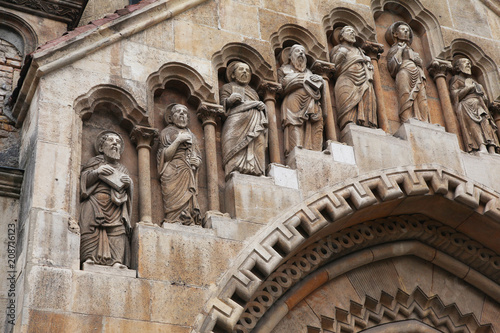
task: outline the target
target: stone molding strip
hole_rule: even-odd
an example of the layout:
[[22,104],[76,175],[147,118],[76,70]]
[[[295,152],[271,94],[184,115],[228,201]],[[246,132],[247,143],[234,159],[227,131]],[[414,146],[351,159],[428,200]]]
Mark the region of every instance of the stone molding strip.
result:
[[10,197],[18,199],[20,196],[21,189],[23,178],[23,174],[24,174],[23,170],[10,168],[6,167],[0,167],[0,197]]
[[197,331],[208,332],[216,325],[225,329],[233,330],[243,312],[246,302],[250,301],[265,279],[274,272],[288,254],[299,248],[308,240],[333,223],[361,209],[381,203],[410,196],[437,195],[466,206],[480,215],[487,216],[496,222],[500,222],[500,194],[468,179],[452,170],[436,165],[424,165],[395,168],[372,172],[328,188],[311,197],[301,204],[282,214],[260,231],[234,261],[233,267],[220,279],[218,289],[207,303],[203,316],[204,320],[198,324]]

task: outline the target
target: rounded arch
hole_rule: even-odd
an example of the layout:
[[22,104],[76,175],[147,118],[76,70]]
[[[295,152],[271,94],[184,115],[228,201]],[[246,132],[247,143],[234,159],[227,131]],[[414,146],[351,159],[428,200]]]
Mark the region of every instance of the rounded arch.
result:
[[[0,31],[3,31],[2,36],[10,43],[17,47],[22,54],[24,56],[34,51],[38,44],[38,39],[36,34],[34,30],[25,20],[18,16],[9,12],[5,12],[0,10],[0,16],[2,16],[2,20],[0,24]],[[19,36],[21,40],[16,40],[15,36],[11,35],[12,33]]]
[[148,117],[144,109],[140,107],[131,94],[119,87],[111,85],[104,84],[93,87],[87,94],[78,97],[75,101],[74,108],[77,113],[84,120],[89,118],[98,106],[106,105],[119,121],[121,126],[130,132],[135,125],[150,126]]
[[275,72],[270,64],[266,62],[260,53],[252,47],[246,44],[240,43],[230,43],[225,45],[222,49],[214,54],[212,58],[212,63],[216,71],[227,66],[232,60],[240,60],[248,64],[254,74],[262,80],[276,81]]
[[[323,190],[289,211],[282,214],[256,234],[234,262],[233,267],[224,274],[220,281],[218,288],[206,305],[204,319],[200,324],[199,329],[204,332],[217,327],[223,330],[233,330],[244,313],[246,305],[254,299],[266,280],[299,251],[318,241],[325,235],[330,235],[345,229],[379,217],[408,214],[425,213],[427,217],[442,224],[446,234],[459,226],[464,232],[458,232],[471,240],[466,246],[476,246],[481,243],[485,249],[479,253],[487,259],[489,270],[483,270],[478,267],[471,268],[471,263],[463,260],[454,253],[447,255],[461,264],[463,279],[471,271],[469,278],[477,278],[475,286],[481,290],[481,285],[494,288],[496,301],[500,301],[498,281],[500,277],[500,259],[496,253],[500,253],[500,245],[489,235],[500,232],[500,194],[466,178],[452,170],[432,165],[380,170],[341,183]],[[431,258],[442,258],[434,252]]]
[[324,17],[323,22],[323,26],[326,33],[329,38],[332,34],[334,29],[338,26],[342,26],[349,25],[354,27],[358,34],[364,41],[368,41],[377,42],[376,33],[374,29],[370,26],[367,23],[361,15],[350,9],[342,7],[335,7],[329,14]]
[[472,61],[473,66],[479,67],[480,77],[486,86],[487,93],[490,100],[491,101],[500,96],[500,85],[499,87],[500,77],[498,67],[492,59],[476,44],[468,40],[462,38],[458,38],[453,40],[449,46],[443,51],[442,57],[451,61],[452,61],[455,56],[459,54],[464,55]]
[[384,11],[389,11],[394,13],[403,17],[408,24],[415,30],[420,32],[420,34],[426,33],[427,41],[429,47],[431,59],[432,58],[438,57],[444,49],[444,41],[439,23],[435,16],[428,10],[417,0],[409,0],[405,1],[393,0],[373,0],[371,3],[371,8],[375,18],[376,18]]
[[154,106],[154,95],[157,90],[165,88],[166,84],[172,81],[180,83],[187,88],[186,95],[187,93],[188,102],[198,108],[202,102],[211,103],[217,103],[213,89],[195,69],[185,64],[176,62],[169,62],[160,67],[158,71],[150,75],[147,80],[148,98],[148,109],[151,113]]
[[285,42],[292,41],[300,44],[305,47],[306,51],[311,55],[317,60],[328,61],[328,57],[326,47],[322,45],[312,33],[308,30],[298,25],[294,24],[285,24],[276,32],[271,35],[270,38],[271,45],[275,53],[281,51]]

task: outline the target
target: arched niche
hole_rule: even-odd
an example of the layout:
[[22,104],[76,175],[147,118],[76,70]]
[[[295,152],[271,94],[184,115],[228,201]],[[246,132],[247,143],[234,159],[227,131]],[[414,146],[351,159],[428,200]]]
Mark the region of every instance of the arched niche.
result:
[[31,26],[24,20],[20,17],[14,14],[0,10],[0,15],[3,19],[0,23],[0,35],[6,40],[17,48],[22,54],[24,56],[34,51],[38,44],[37,35]]
[[460,55],[465,56],[471,60],[473,67],[473,74],[486,89],[487,94],[490,101],[494,100],[500,96],[500,77],[498,67],[492,59],[476,44],[466,39],[459,38],[453,40],[450,45],[446,48],[442,54],[442,57],[448,60],[453,61],[454,58]]
[[272,81],[276,81],[276,74],[271,65],[267,63],[259,52],[249,45],[241,43],[230,43],[225,45],[222,49],[214,54],[212,58],[212,63],[215,70],[223,77],[225,76],[225,70],[230,62],[237,60],[242,61],[249,65],[254,76],[256,76],[256,81],[254,87],[255,88],[259,85],[262,80]]
[[[206,157],[204,133],[201,122],[197,119],[197,112],[202,103],[210,103],[215,104],[217,100],[213,91],[213,87],[207,83],[201,75],[193,68],[185,64],[174,62],[170,62],[160,67],[158,71],[150,75],[147,81],[148,93],[148,114],[151,119],[152,127],[158,129],[159,133],[166,127],[164,120],[165,113],[167,106],[173,103],[185,105],[188,109],[189,120],[188,127],[197,138],[199,147],[202,154],[202,162],[198,170],[198,199],[202,215],[208,210],[208,198]],[[151,172],[152,206],[153,223],[161,224],[164,216],[159,173],[157,165],[158,140],[152,145],[151,154]]]
[[367,23],[361,15],[350,9],[342,7],[335,7],[323,20],[323,26],[329,41],[331,44],[332,35],[334,30],[338,27],[342,27],[348,25],[352,26],[356,31],[363,41],[377,42],[377,38],[375,30],[370,26]]
[[371,8],[376,20],[384,11],[388,11],[400,16],[419,34],[423,35],[429,48],[430,58],[438,57],[444,48],[444,40],[442,36],[440,25],[436,17],[417,0],[397,1],[399,0],[373,0],[371,3]]
[[[225,273],[211,299],[207,302],[199,328],[203,332],[209,331],[222,332],[234,330],[242,318],[250,325],[256,326],[258,321],[242,317],[246,314],[262,319],[269,308],[283,303],[280,296],[325,263],[326,258],[341,248],[349,248],[345,254],[368,248],[366,255],[357,255],[350,259],[336,258],[334,272],[357,267],[381,260],[386,256],[416,255],[445,269],[488,295],[496,302],[500,302],[500,269],[499,260],[500,244],[491,235],[500,233],[500,195],[493,190],[476,183],[453,171],[437,166],[426,165],[413,167],[379,170],[341,183],[316,194],[270,223],[256,235],[240,253],[232,268]],[[269,279],[282,279],[286,286],[272,288],[273,298],[261,293]],[[288,262],[300,253],[304,254],[307,263],[300,259],[293,262],[303,268],[287,270],[292,276],[281,275]],[[326,251],[320,240],[335,234],[337,239],[331,241],[337,245]],[[388,250],[383,248],[404,240],[400,245]],[[410,216],[405,224],[398,220],[402,215]],[[380,245],[379,253],[375,257],[373,248]],[[421,237],[414,233],[419,228]],[[369,224],[373,231],[366,231]],[[310,252],[311,248],[315,248],[315,254]],[[313,290],[306,290],[304,296]]]
[[93,87],[88,93],[77,98],[74,103],[74,107],[76,114],[80,117],[79,126],[76,132],[80,133],[81,141],[81,146],[74,149],[74,159],[79,160],[81,166],[85,165],[90,159],[98,154],[94,148],[95,140],[100,132],[106,130],[112,130],[120,134],[123,139],[125,148],[120,161],[128,170],[135,186],[133,196],[133,210],[131,220],[132,225],[139,221],[139,207],[138,192],[139,188],[138,165],[138,158],[136,148],[130,137],[130,133],[136,125],[150,127],[149,120],[144,111],[137,103],[130,93],[119,87],[106,84]]
[[[287,24],[282,26],[279,30],[271,35],[270,38],[271,45],[277,57],[280,54],[284,47],[288,47],[294,44],[301,44],[306,50],[308,54],[318,60],[328,61],[328,57],[326,49],[309,30],[295,24]],[[278,67],[282,64],[278,63]]]

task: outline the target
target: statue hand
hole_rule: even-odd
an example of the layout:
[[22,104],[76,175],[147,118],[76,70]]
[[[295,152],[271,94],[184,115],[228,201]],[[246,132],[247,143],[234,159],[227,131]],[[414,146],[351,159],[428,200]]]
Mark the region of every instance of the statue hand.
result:
[[176,141],[178,141],[180,143],[186,142],[190,143],[191,141],[191,135],[187,132],[183,132],[179,134],[175,140]]
[[105,175],[105,176],[113,174],[114,170],[114,168],[110,166],[105,164],[106,165],[101,165],[97,170],[98,175]]
[[264,104],[262,101],[259,101],[259,105],[258,103],[257,108],[260,111],[264,111],[266,108],[265,102]]
[[314,74],[312,75],[311,75],[310,79],[315,82],[323,80],[321,76]]
[[124,175],[120,177],[120,180],[127,186],[125,187],[129,187],[132,182],[131,178],[127,175]]
[[201,162],[201,158],[200,158],[196,156],[191,156],[189,159],[190,164],[196,168],[198,168],[200,166]]
[[243,98],[241,94],[237,93],[232,93],[230,97],[228,99],[229,104],[240,103],[242,102]]

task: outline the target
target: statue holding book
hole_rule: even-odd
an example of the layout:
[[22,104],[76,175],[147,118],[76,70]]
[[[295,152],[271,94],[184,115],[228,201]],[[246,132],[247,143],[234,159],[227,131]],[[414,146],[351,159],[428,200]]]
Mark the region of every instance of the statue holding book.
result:
[[130,256],[130,244],[129,239],[131,231],[130,216],[131,218],[133,184],[126,168],[119,161],[124,149],[124,143],[122,137],[116,132],[107,130],[100,133],[95,143],[95,149],[100,154],[92,158],[83,166],[81,174],[81,210],[79,223],[81,231],[81,243],[80,254],[81,262],[125,268],[129,266]]

